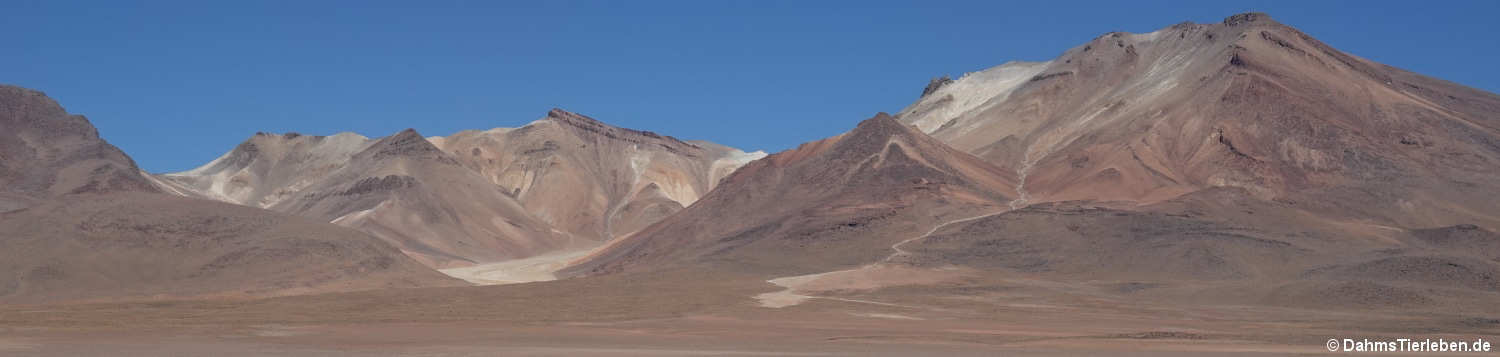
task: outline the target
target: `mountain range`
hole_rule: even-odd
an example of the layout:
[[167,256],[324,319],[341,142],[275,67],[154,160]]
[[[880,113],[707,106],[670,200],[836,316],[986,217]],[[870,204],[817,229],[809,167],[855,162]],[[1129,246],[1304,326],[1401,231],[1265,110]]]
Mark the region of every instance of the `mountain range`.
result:
[[[122,151],[104,141],[85,117],[70,114],[40,91],[0,86],[0,302],[115,301],[265,297],[367,291],[333,296],[430,305],[413,296],[453,296],[464,307],[476,294],[569,288],[566,294],[609,296],[660,286],[709,290],[695,304],[774,311],[844,311],[840,304],[903,310],[844,314],[914,320],[997,314],[1036,306],[1141,306],[1142,311],[1301,309],[1359,313],[1401,308],[1476,321],[1500,312],[1500,138],[1500,95],[1395,68],[1340,51],[1263,13],[1245,13],[1210,24],[1181,23],[1143,34],[1107,32],[1046,62],[1012,62],[960,76],[934,78],[905,109],[850,122],[849,131],[770,155],[613,125],[558,108],[523,126],[424,136],[410,129],[375,139],[348,132],[327,136],[257,133],[218,158],[190,171],[154,174],[144,172]],[[679,297],[628,295],[635,306]],[[555,280],[564,281],[485,288],[467,286]]]

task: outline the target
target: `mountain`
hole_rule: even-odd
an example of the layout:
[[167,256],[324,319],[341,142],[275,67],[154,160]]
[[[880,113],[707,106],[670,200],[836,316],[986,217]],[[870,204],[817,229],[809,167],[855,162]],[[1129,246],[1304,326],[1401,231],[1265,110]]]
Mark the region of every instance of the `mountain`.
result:
[[757,296],[766,307],[786,307],[814,298],[888,306],[934,306],[993,309],[981,302],[1043,296],[1058,300],[1253,305],[1326,309],[1420,308],[1451,313],[1481,309],[1500,294],[1500,203],[1500,96],[1417,75],[1340,52],[1263,14],[1234,15],[1217,24],[1180,24],[1147,34],[1107,33],[1046,63],[1013,62],[951,80],[936,79],[895,119],[879,115],[849,132],[747,164],[693,206],[601,250],[565,270],[572,275],[594,275],[688,268],[764,275],[783,290]]
[[69,194],[123,192],[129,191],[152,192],[157,189],[142,176],[134,161],[117,148],[101,139],[97,131],[84,116],[68,114],[58,103],[40,92],[14,86],[0,85],[0,212],[23,207],[33,200]]
[[898,113],[898,117],[947,143],[1019,174],[1023,193],[1029,203],[1075,200],[1129,201],[1147,205],[1208,188],[1239,187],[1262,199],[1295,201],[1322,206],[1316,211],[1343,219],[1373,220],[1404,227],[1428,227],[1483,222],[1493,228],[1500,224],[1500,179],[1500,96],[1383,65],[1339,51],[1262,13],[1234,15],[1216,24],[1183,23],[1145,34],[1107,33],[1044,63],[1015,62],[969,74],[952,81],[934,81],[919,100]]
[[690,205],[712,189],[724,177],[745,163],[764,156],[761,152],[750,153],[707,142],[688,142],[650,132],[615,127],[586,116],[554,108],[542,119],[516,129],[501,128],[482,131],[465,131],[446,137],[430,139],[465,165],[516,197],[530,212],[566,232],[600,242],[628,234]]
[[531,257],[550,252],[590,249],[619,234],[639,229],[692,203],[722,177],[747,161],[760,156],[705,142],[690,143],[652,133],[613,127],[582,115],[554,109],[544,118],[522,127],[460,132],[450,137],[423,137],[411,129],[376,140],[349,133],[326,136],[257,134],[213,162],[189,171],[154,176],[167,191],[273,210],[340,224],[384,239],[431,267],[448,268]]
[[164,194],[123,152],[101,139],[93,126],[82,116],[70,115],[42,92],[0,85],[0,166],[3,170],[5,211],[0,213],[0,302],[35,302],[84,299],[205,296],[258,296],[399,287],[449,286],[462,284],[422,266],[374,237],[333,225],[253,208]]
[[308,136],[292,133],[281,135],[257,133],[226,154],[202,166],[186,172],[153,176],[167,191],[182,195],[211,199],[264,208],[272,206],[290,197],[307,186],[324,179],[341,168],[356,154],[370,147],[376,141],[357,134],[343,133],[331,136]]
[[806,144],[750,163],[731,174],[701,200],[682,211],[605,247],[566,270],[570,274],[601,274],[709,264],[752,272],[779,272],[826,269],[865,263],[888,254],[893,244],[943,218],[1004,209],[1014,197],[1014,176],[973,156],[954,150],[881,112],[843,135]]

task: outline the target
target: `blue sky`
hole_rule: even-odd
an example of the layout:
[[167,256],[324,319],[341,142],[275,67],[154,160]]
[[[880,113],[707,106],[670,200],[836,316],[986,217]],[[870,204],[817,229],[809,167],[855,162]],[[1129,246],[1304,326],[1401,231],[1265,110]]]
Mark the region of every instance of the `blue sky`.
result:
[[1500,11],[1500,1],[1438,2],[1398,1],[1239,1],[1208,5],[1199,1],[1011,2],[637,1],[579,2],[559,1],[391,2],[369,1],[120,2],[0,1],[0,21],[7,35],[0,42],[0,81],[45,91],[74,113],[88,115],[106,138],[129,153],[149,172],[186,170],[215,158],[257,131],[327,135],[346,130],[381,137],[411,126],[426,135],[447,135],[460,130],[520,126],[560,106],[616,125],[772,152],[836,134],[879,111],[895,112],[914,100],[930,77],[974,71],[1014,60],[1047,60],[1106,31],[1147,32],[1183,21],[1216,22],[1233,13],[1259,10],[1341,49],[1374,60],[1493,92],[1500,91],[1500,30],[1492,16]]

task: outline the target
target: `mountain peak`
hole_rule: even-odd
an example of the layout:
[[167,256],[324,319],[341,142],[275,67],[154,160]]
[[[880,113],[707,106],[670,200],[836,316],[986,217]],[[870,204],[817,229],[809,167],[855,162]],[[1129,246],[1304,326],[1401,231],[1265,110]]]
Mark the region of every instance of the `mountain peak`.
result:
[[568,111],[564,109],[555,107],[550,109],[546,116],[547,119],[560,120],[573,120],[591,122],[603,124],[603,123],[593,118],[580,114]]
[[391,136],[391,138],[395,138],[406,139],[407,137],[411,137],[422,138],[423,136],[413,128],[406,128]]
[[1236,14],[1225,18],[1222,22],[1224,25],[1233,26],[1256,22],[1274,23],[1275,22],[1268,14],[1260,12],[1247,12],[1245,13]]
[[268,139],[282,141],[288,141],[304,137],[319,139],[324,136],[310,136],[295,132],[276,133],[268,132],[257,132],[245,141],[249,142],[257,140],[266,140]]
[[906,136],[914,133],[915,129],[905,125],[889,114],[884,112],[879,112],[874,116],[859,123],[846,137],[879,136],[877,137]]
[[929,95],[943,87],[955,81],[945,74],[944,76],[932,78],[924,89],[921,96],[924,97]]
[[289,151],[292,147],[306,143],[317,145],[330,138],[337,139],[341,142],[350,144],[368,141],[364,136],[349,132],[342,132],[332,136],[306,135],[295,132],[288,132],[279,134],[268,132],[256,132],[227,153],[210,163],[191,170],[175,173],[173,175],[199,175],[231,167],[236,168],[242,168],[248,166],[262,155],[264,150],[268,150],[275,155]]
[[390,157],[431,158],[440,162],[456,164],[457,162],[430,142],[414,129],[408,128],[390,136],[380,139],[356,156],[361,157],[370,157],[376,159],[382,159]]
[[552,108],[543,120],[550,120],[572,129],[578,134],[593,136],[601,136],[605,138],[630,142],[638,144],[653,143],[671,152],[688,156],[697,156],[697,151],[702,149],[699,146],[685,142],[674,137],[661,135],[654,132],[637,130],[613,126],[588,116],[571,112],[558,108]]
[[19,131],[21,127],[29,127],[46,132],[50,135],[74,135],[92,140],[99,139],[97,129],[82,115],[70,114],[55,100],[41,91],[27,88],[0,84],[0,111],[8,115],[0,116],[0,127],[11,126],[15,128],[6,128],[13,132]]
[[870,118],[863,121],[859,124],[861,126],[869,124],[888,125],[902,125],[891,115],[885,112],[879,112]]
[[155,192],[155,187],[146,180],[133,160],[123,152],[101,138],[96,128],[82,115],[69,114],[60,104],[40,91],[14,86],[0,85],[0,192],[6,192],[37,196],[46,196],[70,193],[128,191]]

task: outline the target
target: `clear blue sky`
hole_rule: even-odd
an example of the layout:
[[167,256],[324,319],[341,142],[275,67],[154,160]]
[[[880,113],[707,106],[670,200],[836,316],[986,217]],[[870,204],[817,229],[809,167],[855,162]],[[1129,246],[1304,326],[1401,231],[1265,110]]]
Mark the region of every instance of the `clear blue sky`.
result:
[[1224,3],[1132,1],[931,2],[711,1],[674,2],[445,1],[245,1],[126,2],[0,1],[0,82],[44,90],[73,112],[88,115],[107,138],[152,172],[178,171],[206,163],[258,131],[328,135],[345,130],[380,137],[411,126],[426,135],[447,135],[460,130],[518,126],[538,118],[553,106],[587,114],[612,124],[750,149],[777,151],[844,131],[878,111],[895,112],[915,99],[930,77],[978,70],[1013,60],[1045,60],[1107,31],[1147,32],[1183,21],[1216,22],[1236,12],[1261,11],[1355,55],[1490,91],[1500,91],[1500,28],[1495,24],[1500,1],[1440,2],[1412,1],[1237,1]]

